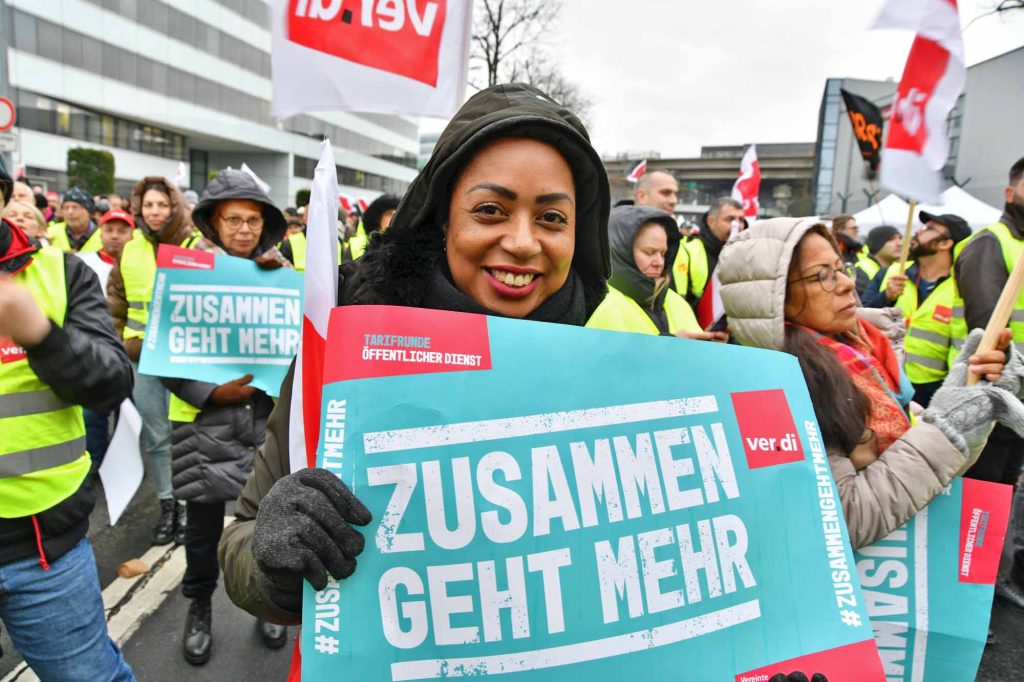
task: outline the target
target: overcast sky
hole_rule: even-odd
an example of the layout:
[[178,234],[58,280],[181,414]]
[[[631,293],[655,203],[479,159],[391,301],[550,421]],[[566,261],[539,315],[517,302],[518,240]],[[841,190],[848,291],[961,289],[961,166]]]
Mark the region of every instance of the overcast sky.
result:
[[[564,0],[560,23],[547,31],[546,42],[569,78],[578,83],[594,103],[588,124],[594,144],[600,153],[658,150],[665,156],[697,156],[701,145],[813,141],[826,77],[899,78],[914,35],[906,31],[867,31],[883,2],[878,0]],[[980,18],[963,33],[968,66],[1024,44],[1024,9]],[[959,0],[962,26],[997,4],[999,0]],[[425,122],[424,129],[440,129],[442,122]],[[1020,81],[1006,84],[1006,88],[1023,88]]]

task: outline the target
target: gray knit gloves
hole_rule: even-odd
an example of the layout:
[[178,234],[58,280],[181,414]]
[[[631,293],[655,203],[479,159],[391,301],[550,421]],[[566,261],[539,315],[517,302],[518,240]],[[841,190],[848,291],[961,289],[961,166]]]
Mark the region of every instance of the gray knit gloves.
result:
[[308,468],[280,478],[260,503],[251,542],[252,552],[259,570],[258,581],[260,591],[280,608],[295,613],[301,612],[303,579],[307,580],[319,591],[327,585],[329,574],[337,579],[348,578],[356,568],[355,558],[364,549],[364,536],[349,525],[366,526],[372,519],[369,511],[337,477],[324,469]]
[[981,329],[972,331],[942,386],[935,394],[922,416],[922,420],[938,428],[947,438],[968,460],[965,469],[974,463],[983,448],[992,429],[994,420],[1024,437],[1024,409],[1019,396],[1024,387],[1024,360],[1012,343],[1008,350],[1002,378],[993,385],[984,380],[968,388],[965,383],[969,372],[969,359],[976,351],[983,333]]

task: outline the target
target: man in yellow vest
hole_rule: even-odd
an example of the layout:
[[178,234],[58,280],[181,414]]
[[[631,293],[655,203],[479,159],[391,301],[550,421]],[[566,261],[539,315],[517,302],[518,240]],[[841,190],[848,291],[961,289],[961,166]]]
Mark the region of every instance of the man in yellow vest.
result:
[[855,284],[857,293],[862,299],[871,295],[873,283],[876,290],[884,271],[901,258],[902,234],[896,227],[889,225],[880,225],[870,230],[865,241],[865,249],[858,255],[854,264]]
[[97,222],[91,217],[95,207],[92,199],[86,191],[80,188],[74,187],[65,194],[61,206],[64,222],[54,223],[48,230],[47,235],[50,243],[66,252],[96,252],[103,248]]
[[683,243],[673,265],[673,287],[695,310],[704,293],[708,281],[715,269],[722,249],[734,230],[746,229],[742,204],[731,197],[721,197],[712,201],[707,212],[701,217],[699,235]]
[[910,260],[904,274],[899,274],[899,263],[894,263],[885,271],[878,294],[872,299],[865,298],[862,302],[865,307],[899,307],[907,324],[907,335],[905,341],[905,370],[915,389],[914,400],[925,408],[948,373],[952,333],[951,329],[955,287],[951,279],[954,247],[971,236],[970,227],[964,219],[954,214],[934,215],[921,210],[919,218],[924,225],[913,237],[910,248]]
[[[6,219],[0,222],[0,621],[7,629],[16,648],[40,680],[135,680],[120,651],[108,635],[94,555],[86,535],[95,498],[96,470],[86,449],[82,405],[103,412],[114,410],[132,391],[132,372],[127,356],[116,337],[97,278],[84,262],[53,247],[41,247]],[[1,209],[10,194],[10,179],[0,162]]]
[[[1024,246],[1024,157],[1012,164],[1009,174],[1009,183],[1004,192],[1005,203],[1004,212],[999,221],[977,232],[954,252],[954,270],[956,293],[952,331],[954,344],[960,345],[970,329],[985,328],[1011,271]],[[1009,430],[997,425],[978,461],[965,475],[969,477],[1012,484],[1017,481],[1024,458],[1024,442]],[[996,587],[996,597],[1020,610],[1024,610],[1024,541],[1018,527],[1009,540],[1013,550],[1013,567],[1007,580],[1000,580]],[[1009,324],[1014,344],[1018,350],[1024,348],[1024,294],[1016,302]],[[1019,489],[1014,503],[1017,510],[1021,510]],[[1016,511],[1014,525],[1019,525],[1022,511]]]

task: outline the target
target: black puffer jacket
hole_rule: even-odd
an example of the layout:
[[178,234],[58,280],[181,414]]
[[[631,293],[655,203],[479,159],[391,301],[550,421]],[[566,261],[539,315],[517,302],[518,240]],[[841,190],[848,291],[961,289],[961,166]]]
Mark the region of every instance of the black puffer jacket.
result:
[[[267,420],[273,408],[273,399],[258,390],[246,404],[218,405],[210,403],[209,398],[217,384],[192,380],[165,378],[161,381],[172,393],[201,411],[193,422],[172,422],[172,483],[176,499],[208,503],[232,500],[237,497],[252,467],[255,452],[263,443]],[[251,177],[240,171],[224,170],[208,185],[193,213],[193,220],[205,239],[219,247],[223,246],[210,222],[219,203],[231,199],[245,199],[263,204],[264,227],[260,242],[250,259],[275,251],[274,245],[283,239],[287,226],[281,212],[259,188]]]
[[238,496],[252,467],[256,450],[264,443],[266,424],[274,404],[271,398],[261,391],[257,391],[247,403],[223,406],[210,404],[208,398],[217,385],[198,381],[165,378],[161,381],[173,393],[187,402],[202,409],[194,422],[172,422],[172,482],[175,499],[208,503],[233,500]]

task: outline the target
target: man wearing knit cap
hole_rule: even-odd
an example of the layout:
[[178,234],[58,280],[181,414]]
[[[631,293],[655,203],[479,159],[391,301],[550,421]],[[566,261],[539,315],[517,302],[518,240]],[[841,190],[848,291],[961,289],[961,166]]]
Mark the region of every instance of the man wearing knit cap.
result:
[[862,299],[870,283],[891,265],[899,260],[901,248],[900,230],[890,225],[882,225],[874,228],[869,232],[866,241],[868,253],[860,255],[854,267],[855,271],[856,291]]
[[102,250],[102,242],[98,226],[92,216],[95,207],[91,196],[80,188],[74,187],[65,194],[60,208],[65,222],[52,225],[48,232],[50,243],[66,252],[95,252]]

